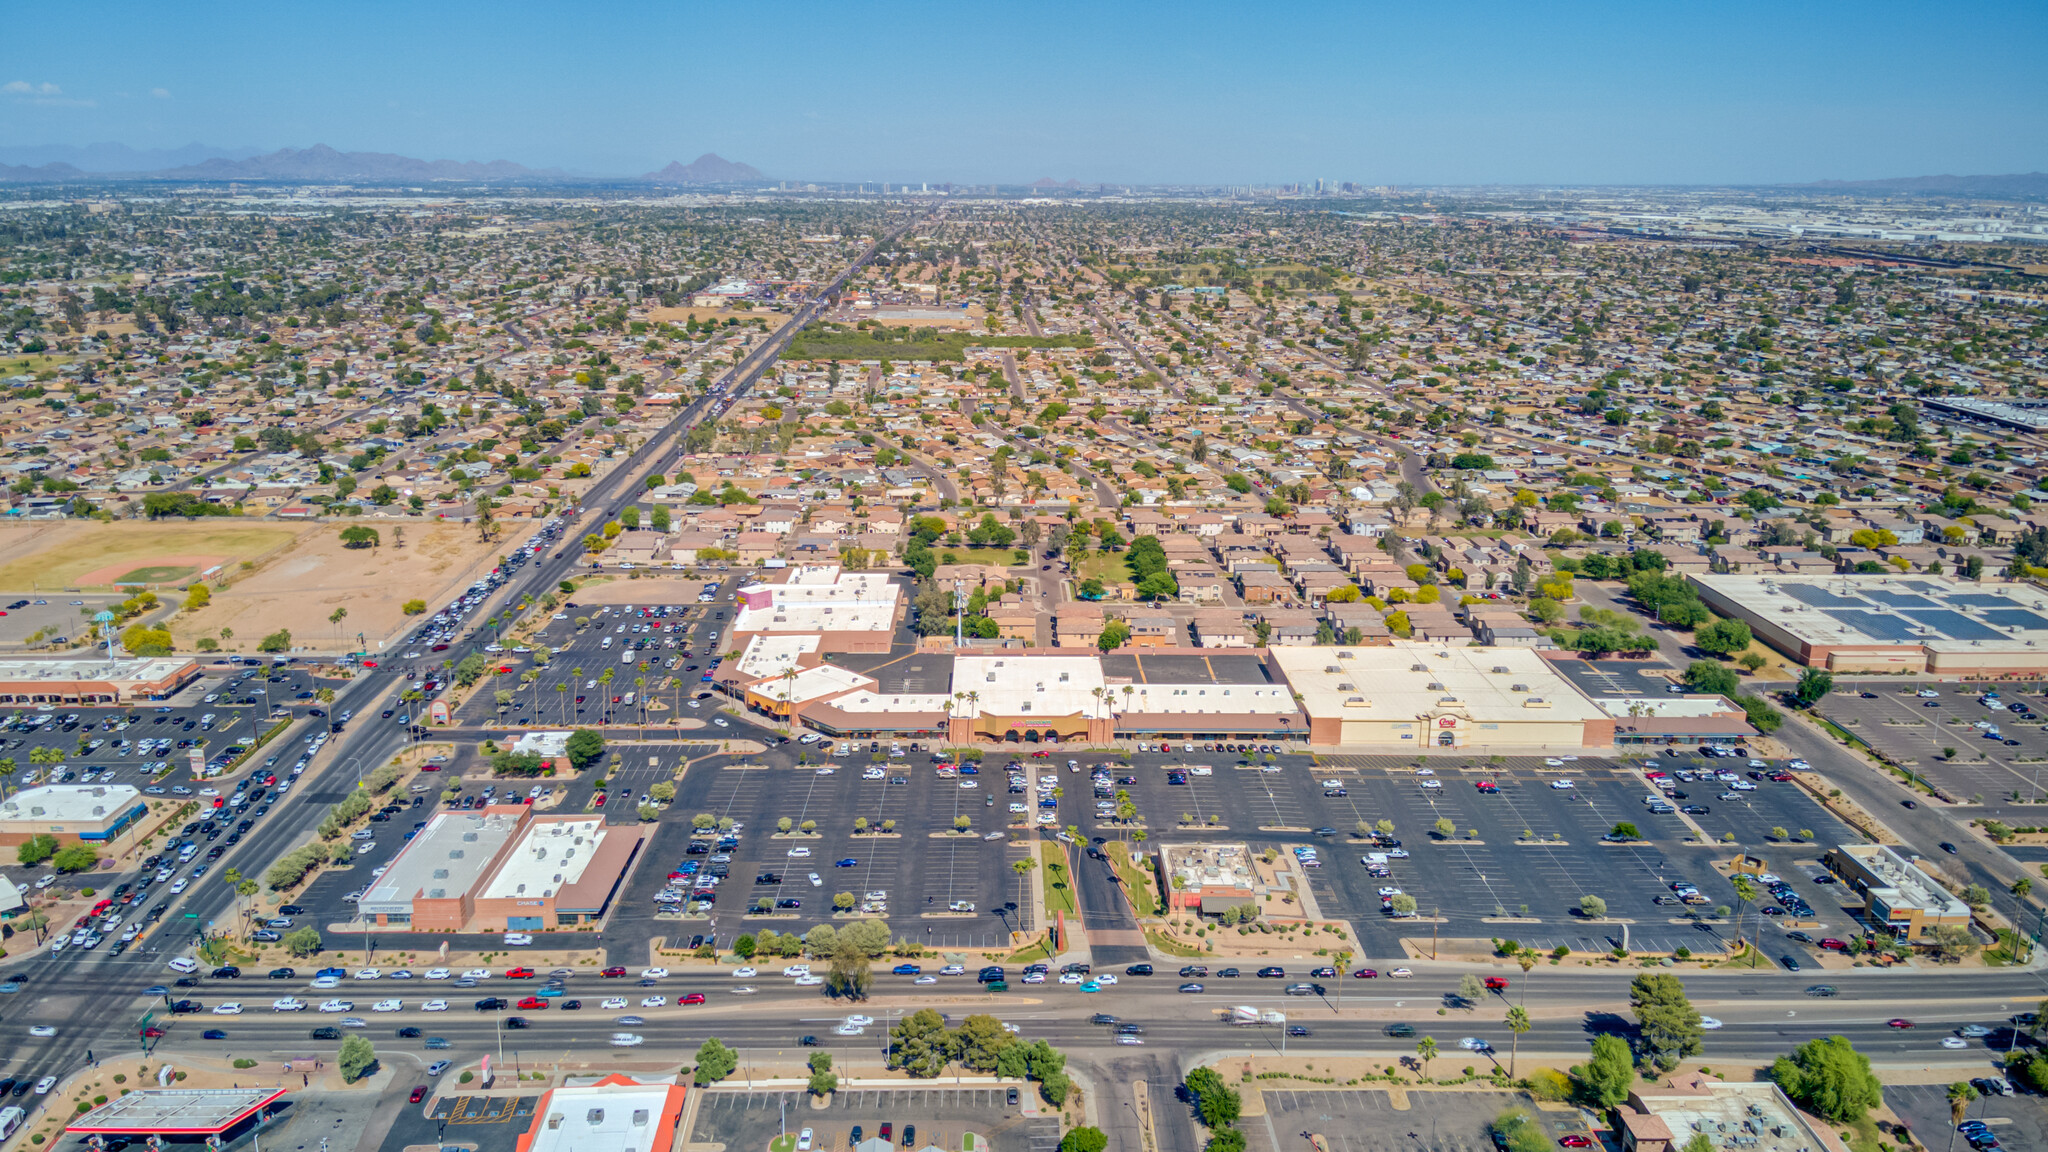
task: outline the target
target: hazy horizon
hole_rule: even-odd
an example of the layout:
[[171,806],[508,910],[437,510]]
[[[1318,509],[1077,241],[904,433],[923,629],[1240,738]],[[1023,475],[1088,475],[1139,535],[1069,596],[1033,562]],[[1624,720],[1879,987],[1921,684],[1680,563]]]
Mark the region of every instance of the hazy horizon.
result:
[[782,180],[1025,184],[1042,177],[1092,184],[1264,184],[1322,180],[1397,185],[1730,185],[2021,173],[2048,169],[2048,80],[2032,63],[2048,43],[2048,8],[1990,2],[1936,13],[1907,5],[1822,3],[1795,10],[1750,3],[1678,11],[1589,2],[1541,11],[1489,2],[1448,13],[1312,3],[1274,12],[1211,4],[1046,5],[1005,13],[906,2],[855,9],[585,6],[572,13],[537,5],[444,4],[423,10],[376,0],[336,12],[227,4],[177,11],[118,0],[87,12],[55,6],[18,9],[0,63],[0,152],[111,145],[176,155],[206,140],[219,156],[312,146],[629,177],[711,151]]

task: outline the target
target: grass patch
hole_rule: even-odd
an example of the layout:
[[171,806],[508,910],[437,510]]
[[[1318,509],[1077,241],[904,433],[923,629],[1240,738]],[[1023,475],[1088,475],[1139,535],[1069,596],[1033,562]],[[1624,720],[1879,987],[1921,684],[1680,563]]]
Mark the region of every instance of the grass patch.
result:
[[1006,567],[1027,565],[1031,562],[1028,551],[1017,549],[979,548],[970,547],[954,548],[942,545],[934,549],[942,564],[973,564]]
[[839,325],[812,326],[796,338],[781,358],[788,360],[891,360],[964,361],[967,348],[1093,348],[1094,338],[1084,335],[1038,337],[1003,335],[981,335],[924,328],[913,329],[877,326],[865,331]]
[[1041,939],[1021,949],[1016,950],[1006,958],[1005,963],[1030,963],[1050,959],[1053,955],[1048,938],[1041,937]]
[[34,374],[53,370],[69,362],[73,357],[45,354],[10,355],[0,360],[0,371],[10,375],[20,373]]
[[147,566],[134,569],[118,577],[114,583],[121,584],[174,583],[182,583],[187,581],[197,573],[196,567],[185,565],[183,566]]
[[1872,1117],[1865,1115],[1849,1125],[1850,1131],[1849,1145],[1853,1152],[1883,1152],[1885,1145]]
[[1123,553],[1092,553],[1084,559],[1072,564],[1072,580],[1077,587],[1081,581],[1091,578],[1101,580],[1106,586],[1130,580],[1130,573],[1125,563]]
[[1125,844],[1117,842],[1103,845],[1112,866],[1123,881],[1123,886],[1133,905],[1135,913],[1140,917],[1158,916],[1160,901],[1151,871],[1133,862]]
[[1045,907],[1048,920],[1060,913],[1076,915],[1078,911],[1070,862],[1064,848],[1056,842],[1046,842],[1039,845],[1045,871],[1044,879]]

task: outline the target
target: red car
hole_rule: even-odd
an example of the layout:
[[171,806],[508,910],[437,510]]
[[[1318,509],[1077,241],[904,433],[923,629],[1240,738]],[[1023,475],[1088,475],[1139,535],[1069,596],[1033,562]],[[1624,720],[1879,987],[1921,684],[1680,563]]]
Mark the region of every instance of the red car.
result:
[[1366,979],[1375,978],[1379,975],[1376,970],[1368,968],[1362,968],[1352,972],[1353,978]]
[[1887,1021],[1887,1026],[1896,1029],[1909,1029],[1915,1027],[1911,1021],[1901,1018],[1894,1018]]
[[165,1034],[163,1029],[153,1025],[141,1030],[141,1036],[145,1038],[162,1038]]
[[1483,780],[1475,782],[1474,787],[1479,793],[1486,794],[1491,794],[1496,793],[1500,790],[1498,784],[1492,781]]
[[373,669],[379,666],[377,661],[369,660],[365,660],[361,662],[362,667],[369,669]]
[[1594,1145],[1592,1138],[1583,1134],[1570,1134],[1559,1137],[1559,1143],[1562,1147],[1571,1148],[1588,1148]]
[[424,1085],[418,1085],[411,1091],[409,1099],[410,1103],[417,1104],[424,1100],[428,1093],[428,1088]]
[[607,967],[601,971],[601,976],[607,978],[615,978],[627,976],[627,969],[622,966]]
[[421,771],[426,772],[437,772],[441,770],[441,765],[429,762],[421,766]]
[[517,1007],[522,1010],[544,1010],[548,1008],[548,1000],[538,997],[526,997],[519,1001]]
[[1484,982],[1485,988],[1490,991],[1505,991],[1509,986],[1509,979],[1502,977],[1487,977]]
[[525,978],[532,978],[536,976],[536,971],[529,967],[520,966],[508,969],[505,974],[506,978],[516,979]]
[[693,1005],[706,1003],[706,997],[700,993],[692,993],[684,995],[679,1001],[680,1005]]

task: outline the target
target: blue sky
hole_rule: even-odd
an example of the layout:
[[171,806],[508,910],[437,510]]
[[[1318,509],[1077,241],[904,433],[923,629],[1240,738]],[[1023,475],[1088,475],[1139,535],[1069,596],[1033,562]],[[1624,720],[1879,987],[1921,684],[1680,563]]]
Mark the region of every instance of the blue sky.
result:
[[410,2],[11,3],[0,48],[0,145],[122,143],[138,147],[309,145],[630,174],[712,150],[781,178],[831,180],[1203,182],[1361,181],[1367,183],[1742,183],[2048,170],[2048,3],[1540,3],[941,3]]

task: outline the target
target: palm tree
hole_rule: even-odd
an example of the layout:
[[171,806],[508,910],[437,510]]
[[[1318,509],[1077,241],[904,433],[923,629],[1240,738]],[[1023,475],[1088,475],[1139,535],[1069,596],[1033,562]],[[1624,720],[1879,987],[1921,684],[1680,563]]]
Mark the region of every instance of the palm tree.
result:
[[558,699],[560,703],[559,713],[566,724],[567,682],[558,682],[555,686],[555,690],[558,695]]
[[1035,863],[1033,859],[1027,858],[1014,861],[1012,865],[1013,871],[1018,875],[1020,882],[1020,891],[1019,908],[1026,906],[1024,879],[1032,870]]
[[1509,1009],[1506,1019],[1507,1025],[1513,1036],[1511,1044],[1511,1060],[1509,1073],[1511,1078],[1515,1075],[1518,1050],[1519,1037],[1531,1029],[1530,1019],[1524,1007],[1518,1004]]
[[1952,1124],[1948,1148],[1952,1152],[1956,1134],[1956,1126],[1962,1122],[1970,1103],[1978,1097],[1978,1092],[1970,1083],[1958,1081],[1952,1084],[1947,1089],[1946,1096],[1951,1112]]
[[1743,931],[1744,914],[1749,903],[1756,899],[1756,890],[1748,876],[1739,874],[1731,876],[1731,883],[1737,898],[1736,922],[1738,950],[1744,945]]
[[1437,1042],[1431,1037],[1425,1036],[1417,1046],[1417,1051],[1422,1063],[1422,1076],[1427,1079],[1429,1064],[1438,1054]]
[[14,758],[0,758],[0,798],[4,798],[6,790],[6,783],[17,773],[18,765]]

